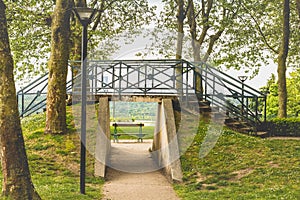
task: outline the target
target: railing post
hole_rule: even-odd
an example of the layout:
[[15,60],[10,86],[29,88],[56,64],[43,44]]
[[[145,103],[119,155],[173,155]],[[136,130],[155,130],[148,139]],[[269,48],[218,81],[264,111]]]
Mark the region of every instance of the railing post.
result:
[[24,109],[24,101],[25,103],[24,96],[24,91],[22,88],[21,92],[22,90],[21,96],[22,94],[21,100],[21,104],[22,112],[21,117],[23,117]]
[[186,103],[188,103],[189,96],[188,92],[189,94],[188,88],[189,90],[188,86],[189,88],[189,81],[188,72],[189,72],[188,68],[190,67],[188,63],[185,63],[186,67],[186,81],[185,85],[186,89]]
[[181,97],[182,102],[183,100],[183,60],[181,60],[181,65],[180,63],[181,71],[180,78],[181,84],[179,85],[181,85],[180,89]]
[[246,118],[248,118],[248,116],[249,110],[248,112],[249,108],[249,97],[246,97],[246,111],[247,109],[246,114]]
[[205,100],[207,100],[207,85],[208,79],[207,75],[208,67],[205,63],[205,91],[204,92]]
[[212,87],[213,91],[212,97],[211,101],[212,100],[211,104],[215,103],[214,102],[215,97],[214,99],[216,90],[215,85],[215,75],[213,78],[213,89]]
[[145,79],[144,84],[144,95],[146,95],[147,87],[147,65],[145,65],[145,74],[144,72],[145,76],[144,81]]
[[267,113],[266,109],[267,105],[267,95],[264,95],[264,122],[266,122],[266,117]]
[[242,96],[241,103],[242,101],[241,109],[241,114],[243,119],[244,117],[244,81],[242,81]]
[[94,76],[95,80],[95,94],[93,95],[97,95],[98,85],[97,77],[98,75],[97,65],[95,65],[95,78]]
[[122,76],[122,62],[120,62],[119,75],[119,79],[118,77],[119,81],[119,100],[121,100],[121,84],[122,80],[121,82]]
[[258,98],[259,97],[255,96],[255,114],[256,122],[257,122],[259,118],[258,117]]

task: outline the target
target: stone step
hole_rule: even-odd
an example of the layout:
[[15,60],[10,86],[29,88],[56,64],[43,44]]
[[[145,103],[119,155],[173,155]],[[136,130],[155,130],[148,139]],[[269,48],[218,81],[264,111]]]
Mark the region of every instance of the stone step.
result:
[[269,133],[265,131],[258,131],[255,135],[262,138],[265,138],[269,136]]

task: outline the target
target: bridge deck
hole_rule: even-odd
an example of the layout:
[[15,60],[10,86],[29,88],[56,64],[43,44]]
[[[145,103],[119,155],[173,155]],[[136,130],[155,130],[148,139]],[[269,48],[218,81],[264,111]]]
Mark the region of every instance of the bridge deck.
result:
[[102,97],[108,97],[109,101],[120,101],[137,102],[156,102],[160,103],[162,100],[163,99],[168,99],[177,100],[178,98],[178,96],[176,95],[153,95],[149,96],[143,95],[133,95],[135,94],[129,95],[124,95],[118,96],[120,95],[113,95],[109,94],[107,95],[102,94],[98,95],[95,95],[95,98],[98,99]]

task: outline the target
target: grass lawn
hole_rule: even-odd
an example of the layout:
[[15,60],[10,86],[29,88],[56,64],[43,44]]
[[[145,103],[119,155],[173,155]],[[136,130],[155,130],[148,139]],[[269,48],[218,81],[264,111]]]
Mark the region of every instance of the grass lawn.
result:
[[[300,199],[300,140],[274,140],[262,139],[241,134],[225,129],[224,130],[215,147],[203,158],[199,158],[199,150],[206,133],[206,126],[202,123],[198,133],[189,149],[181,158],[182,165],[184,176],[184,182],[179,184],[174,184],[174,188],[180,197],[187,200],[218,199],[287,199],[293,200]],[[59,200],[72,199],[76,200],[91,199],[101,199],[102,195],[101,190],[104,180],[93,176],[94,159],[92,155],[88,155],[87,160],[87,164],[86,195],[80,195],[79,189],[80,142],[79,137],[74,128],[72,118],[68,108],[68,134],[62,135],[52,135],[44,134],[45,120],[45,114],[40,114],[25,118],[22,121],[23,132],[25,140],[32,178],[35,186],[42,199],[49,200]],[[144,127],[143,132],[147,134],[150,138],[153,136],[153,127]],[[122,132],[138,132],[138,127],[133,130],[132,127],[120,127]],[[3,180],[0,176],[0,182]]]
[[175,189],[181,198],[186,200],[213,199],[289,199],[293,200],[300,199],[300,140],[276,140],[262,139],[241,134],[225,129],[214,148],[209,153],[206,157],[199,159],[199,152],[200,146],[205,136],[205,125],[202,125],[193,143],[186,153],[181,158],[184,175],[184,183],[174,185]]
[[[104,180],[100,178],[95,178],[93,175],[94,160],[92,155],[87,155],[86,195],[81,195],[79,188],[80,145],[79,136],[75,131],[72,122],[72,118],[69,111],[68,114],[68,134],[62,135],[50,135],[44,133],[45,121],[45,114],[39,114],[31,117],[27,117],[22,120],[22,126],[30,168],[32,179],[36,188],[42,199],[49,200],[61,200],[72,199],[76,200],[93,199],[101,199],[102,195],[101,190]],[[3,180],[0,177],[0,182]]]

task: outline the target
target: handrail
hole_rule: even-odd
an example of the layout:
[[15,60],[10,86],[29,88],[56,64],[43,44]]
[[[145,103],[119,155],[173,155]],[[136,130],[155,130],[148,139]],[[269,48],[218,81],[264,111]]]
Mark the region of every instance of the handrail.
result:
[[[103,94],[124,95],[122,94],[137,95],[177,95],[178,98],[188,100],[191,95],[202,98],[208,99],[212,104],[226,110],[233,115],[252,124],[259,123],[260,119],[258,115],[258,98],[267,98],[264,94],[219,70],[218,70],[203,62],[198,62],[192,63],[185,60],[179,60],[171,59],[169,60],[106,60],[102,61],[96,60],[89,60],[87,69],[89,84],[87,88],[94,95]],[[36,111],[37,108],[41,109],[46,104],[46,100],[48,73],[47,73],[23,88],[17,93],[21,116],[27,116],[30,110]],[[77,76],[67,81],[66,89],[68,94],[77,94],[75,90],[80,87],[80,68]],[[81,61],[69,61],[70,68],[74,64],[78,65]],[[198,82],[198,76],[202,82]],[[251,109],[251,103],[255,106]],[[203,91],[198,90],[203,87]],[[229,99],[232,103],[228,103]],[[243,108],[241,112],[240,106]]]
[[[231,110],[231,114],[233,114],[237,117],[249,122],[253,124],[260,123],[261,121],[258,112],[258,99],[261,98],[266,99],[266,95],[259,91],[230,76],[221,71],[214,68],[203,62],[199,62],[194,64],[200,71],[200,75],[202,78],[203,84],[205,88],[204,89],[203,98],[209,98],[212,102],[213,105],[216,101],[216,99],[223,102],[223,99],[220,99],[218,95],[209,94],[208,90],[211,89],[215,93],[222,93],[227,92],[232,95],[223,95],[227,97],[232,97],[228,99],[235,99],[239,102],[241,107],[241,112],[238,106],[232,105],[229,107],[225,105],[218,105],[225,109],[230,110],[233,106],[234,110]],[[248,104],[251,99],[255,103],[254,110],[250,109]],[[221,88],[227,91],[217,91],[216,86],[223,87]],[[264,109],[266,109],[266,105],[264,102]],[[233,84],[235,83],[240,85]]]
[[[199,64],[201,65],[205,65],[209,70],[214,71],[212,70],[216,71],[216,72],[221,74],[229,79],[230,79],[236,82],[242,83],[241,81],[223,72],[222,71],[215,68],[206,63],[202,62],[190,62],[194,65],[199,68],[203,69],[203,67],[200,67]],[[265,94],[250,86],[245,84],[245,87],[248,88],[248,89],[253,91],[262,96],[265,96]],[[221,76],[216,75],[216,77],[222,78],[221,77]]]

